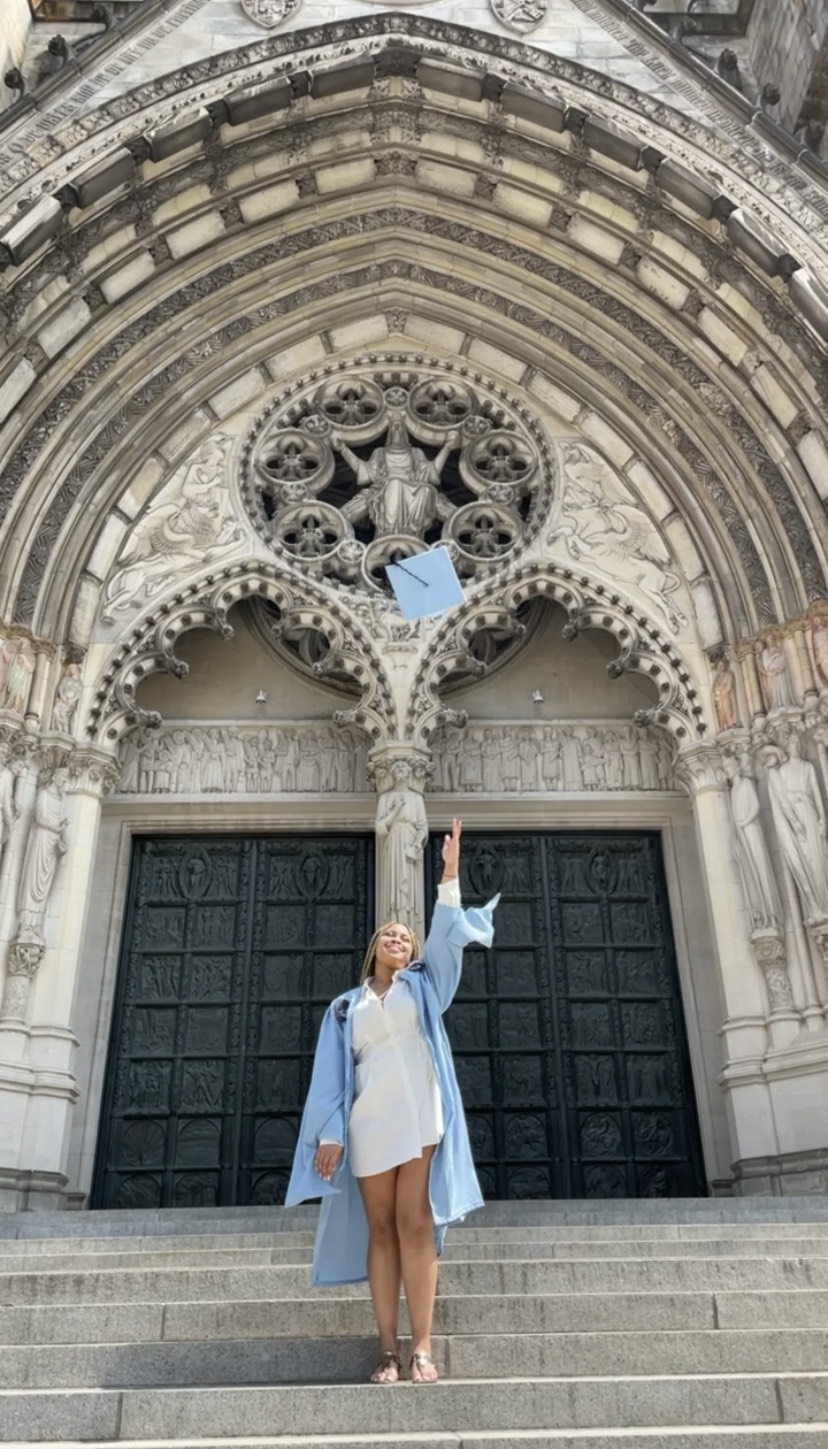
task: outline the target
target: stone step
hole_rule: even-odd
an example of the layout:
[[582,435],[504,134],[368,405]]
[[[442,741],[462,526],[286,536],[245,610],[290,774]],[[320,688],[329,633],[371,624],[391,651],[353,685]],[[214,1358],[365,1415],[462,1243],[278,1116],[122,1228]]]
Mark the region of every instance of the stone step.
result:
[[661,1426],[801,1424],[823,1419],[828,1398],[828,1375],[819,1373],[651,1377],[506,1378],[493,1381],[451,1380],[423,1387],[404,1384],[389,1390],[368,1384],[184,1389],[105,1389],[0,1391],[0,1439],[6,1442],[155,1439],[174,1447],[181,1439],[205,1437],[222,1440],[293,1433],[300,1424],[305,1436],[358,1435],[370,1441],[380,1434],[408,1434],[414,1422],[417,1434],[513,1434],[517,1430],[636,1428]]
[[[711,1374],[771,1374],[777,1372],[821,1372],[828,1364],[828,1330],[745,1330],[554,1333],[476,1333],[432,1336],[432,1352],[441,1374],[456,1379],[490,1380],[504,1377],[621,1377]],[[118,1344],[7,1346],[0,1357],[0,1389],[152,1388],[258,1384],[364,1383],[376,1361],[376,1336],[370,1332],[367,1336],[317,1337],[292,1335],[269,1339],[190,1341]]]
[[[450,1229],[446,1245],[485,1244],[487,1249],[503,1244],[579,1243],[584,1244],[707,1242],[737,1246],[747,1242],[784,1241],[804,1239],[819,1244],[828,1240],[828,1222],[712,1223],[690,1223],[569,1225],[563,1224],[487,1227],[470,1226],[473,1219]],[[30,1258],[71,1255],[78,1258],[119,1253],[201,1252],[313,1247],[315,1225],[303,1230],[271,1228],[241,1233],[114,1235],[100,1237],[4,1238],[0,1232],[0,1258]]]
[[[560,1225],[591,1226],[681,1224],[828,1223],[828,1200],[811,1196],[776,1198],[761,1196],[737,1199],[719,1198],[580,1200],[531,1200],[524,1202],[492,1202],[468,1219],[468,1223],[483,1228]],[[208,1208],[0,1214],[0,1239],[78,1238],[192,1234],[200,1231],[215,1235],[225,1233],[289,1231],[315,1227],[317,1208],[307,1205],[289,1209],[269,1207]]]
[[[703,1258],[529,1260],[448,1262],[442,1264],[438,1294],[508,1294],[747,1291],[793,1288],[828,1288],[828,1257],[781,1257]],[[185,1302],[230,1299],[289,1301],[308,1296],[308,1271],[306,1265],[270,1265],[243,1268],[167,1268],[6,1274],[2,1281],[2,1300],[7,1305],[51,1304]],[[316,1291],[338,1297],[366,1297],[366,1285],[362,1283]]]
[[[714,1238],[695,1241],[672,1240],[554,1241],[549,1240],[504,1242],[458,1241],[450,1234],[443,1253],[443,1262],[532,1260],[611,1259],[780,1258],[828,1256],[828,1238],[798,1238],[770,1237],[735,1239]],[[302,1265],[310,1269],[312,1244],[272,1244],[266,1240],[256,1247],[210,1248],[170,1247],[153,1251],[150,1247],[138,1252],[129,1249],[91,1254],[76,1254],[72,1252],[0,1255],[0,1276],[12,1273],[94,1272],[138,1269],[145,1271],[167,1268],[236,1267]]]
[[[592,1333],[598,1324],[605,1332],[688,1331],[735,1329],[828,1329],[828,1291],[800,1289],[787,1291],[616,1294],[594,1293],[535,1295],[439,1295],[433,1323],[437,1334],[552,1333]],[[241,1341],[306,1335],[310,1338],[369,1337],[373,1334],[373,1318],[368,1298],[336,1298],[315,1292],[304,1299],[292,1299],[288,1313],[283,1303],[265,1300],[245,1301],[63,1305],[57,1314],[52,1306],[4,1307],[0,1313],[0,1345]]]
[[[372,1435],[371,1444],[378,1449],[795,1449],[824,1449],[828,1440],[828,1420],[819,1423],[758,1425],[746,1429],[740,1426],[659,1427],[652,1429],[553,1430],[549,1429],[486,1433],[467,1432],[424,1434],[416,1433]],[[238,1449],[366,1449],[364,1436],[315,1436],[219,1440],[215,1438],[183,1439],[175,1441],[175,1449]],[[170,1440],[123,1440],[87,1441],[84,1449],[129,1449],[170,1449]],[[25,1449],[50,1449],[54,1441],[28,1441]],[[23,1449],[23,1441],[8,1444],[6,1449]]]

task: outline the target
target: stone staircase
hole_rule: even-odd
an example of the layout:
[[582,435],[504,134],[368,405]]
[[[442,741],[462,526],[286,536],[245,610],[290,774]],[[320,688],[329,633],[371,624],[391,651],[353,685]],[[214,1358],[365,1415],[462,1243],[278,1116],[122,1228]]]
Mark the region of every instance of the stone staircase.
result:
[[828,1201],[821,1199],[494,1204],[449,1236],[441,1272],[434,1349],[445,1379],[435,1387],[375,1387],[363,1382],[375,1359],[370,1310],[364,1285],[309,1292],[313,1208],[7,1216],[0,1221],[0,1441],[7,1444],[87,1444],[179,1449],[330,1449],[367,1444],[414,1449],[767,1449],[828,1447]]

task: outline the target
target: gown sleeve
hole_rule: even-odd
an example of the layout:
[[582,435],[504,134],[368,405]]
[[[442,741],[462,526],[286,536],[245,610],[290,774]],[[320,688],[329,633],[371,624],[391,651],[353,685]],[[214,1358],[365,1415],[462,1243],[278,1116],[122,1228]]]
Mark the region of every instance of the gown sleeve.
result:
[[310,1086],[302,1118],[291,1177],[286,1197],[286,1206],[311,1198],[319,1197],[337,1189],[320,1178],[312,1166],[316,1149],[322,1139],[343,1144],[345,1140],[345,1109],[346,1087],[345,1040],[343,1027],[337,1015],[335,1002],[328,1008],[321,1023]]
[[463,910],[459,903],[459,890],[455,882],[450,882],[457,904],[448,904],[444,897],[450,893],[444,886],[440,888],[422,958],[426,973],[437,995],[441,1012],[445,1011],[456,993],[461,975],[463,949],[468,943],[488,947],[492,944],[494,932],[492,916],[500,897],[496,896],[482,907]]

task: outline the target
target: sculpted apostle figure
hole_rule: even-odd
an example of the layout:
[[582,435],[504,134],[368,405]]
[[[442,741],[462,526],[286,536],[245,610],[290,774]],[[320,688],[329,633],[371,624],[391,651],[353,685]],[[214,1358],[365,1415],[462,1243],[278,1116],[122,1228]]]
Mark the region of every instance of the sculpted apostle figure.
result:
[[810,762],[802,758],[802,746],[798,735],[792,734],[788,742],[789,758],[783,761],[780,750],[767,750],[768,783],[773,816],[781,851],[794,879],[801,899],[806,923],[828,918],[828,842],[826,838],[826,818],[815,770]]
[[791,702],[788,679],[787,664],[784,647],[781,641],[771,637],[766,640],[760,652],[760,674],[764,685],[767,705],[769,709],[790,706]]
[[59,767],[38,791],[33,818],[27,842],[18,894],[18,938],[43,942],[43,922],[60,860],[67,850],[66,831],[68,823],[64,813],[64,789],[68,775],[65,769]]
[[438,514],[439,503],[438,488],[441,471],[451,451],[457,446],[458,435],[452,432],[436,458],[430,460],[420,448],[412,446],[402,414],[392,413],[384,444],[374,449],[367,461],[360,459],[336,433],[331,440],[353,470],[359,487],[367,487],[366,509],[378,536],[409,535],[421,537]]
[[0,746],[0,864],[19,813],[14,797],[17,775],[17,770],[10,762],[10,753],[7,745]]
[[761,822],[761,806],[754,781],[741,770],[738,760],[726,755],[723,762],[725,772],[730,780],[730,803],[735,832],[737,859],[753,930],[777,929],[783,921],[783,909]]
[[724,657],[720,657],[716,663],[712,686],[712,696],[717,728],[721,731],[737,727],[739,722],[737,716],[734,695],[734,676]]
[[381,842],[379,878],[380,913],[400,921],[411,921],[416,931],[424,921],[424,904],[421,860],[428,837],[428,826],[422,794],[411,787],[411,767],[407,759],[394,760],[391,769],[392,787],[380,794],[375,830]]

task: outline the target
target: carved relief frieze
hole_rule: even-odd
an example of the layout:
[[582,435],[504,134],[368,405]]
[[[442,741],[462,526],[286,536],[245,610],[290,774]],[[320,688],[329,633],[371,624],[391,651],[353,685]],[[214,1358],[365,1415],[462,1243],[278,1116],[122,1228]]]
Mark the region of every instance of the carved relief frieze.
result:
[[433,792],[530,795],[566,792],[674,790],[674,741],[662,731],[611,720],[578,725],[570,721],[552,721],[541,724],[505,722],[437,730],[432,740],[434,767],[430,788]]
[[218,433],[207,439],[154,497],[128,535],[103,590],[102,619],[107,622],[146,605],[172,581],[192,570],[249,546],[250,536],[233,507],[229,462],[232,440]]
[[558,513],[546,542],[554,549],[563,546],[574,562],[586,564],[628,582],[636,592],[646,598],[654,613],[674,635],[687,628],[688,620],[680,605],[682,584],[672,553],[653,521],[597,451],[579,442],[563,442],[560,447],[562,457],[561,472],[565,482]]
[[315,721],[265,725],[213,724],[171,724],[156,730],[139,729],[129,733],[121,743],[118,795],[215,795],[346,794],[368,792],[368,738],[359,730]]

